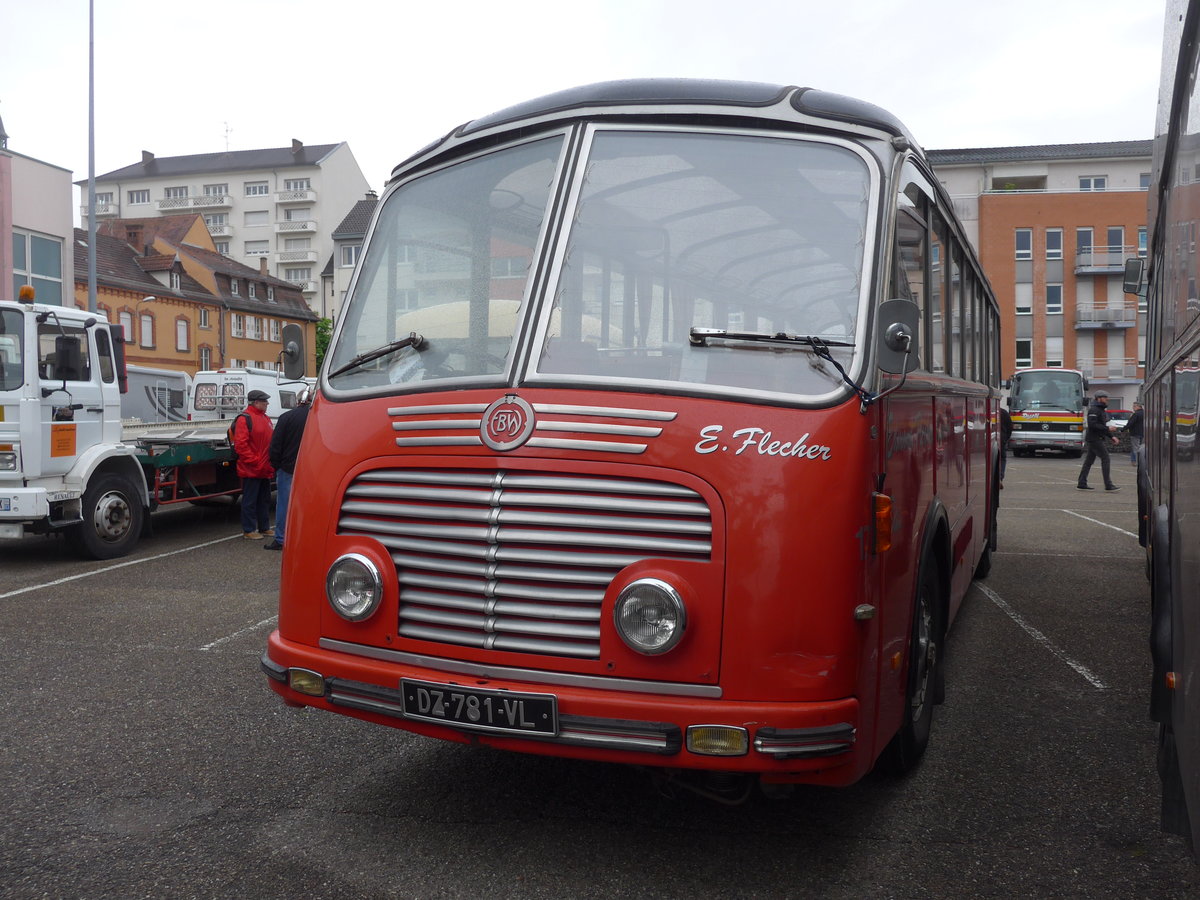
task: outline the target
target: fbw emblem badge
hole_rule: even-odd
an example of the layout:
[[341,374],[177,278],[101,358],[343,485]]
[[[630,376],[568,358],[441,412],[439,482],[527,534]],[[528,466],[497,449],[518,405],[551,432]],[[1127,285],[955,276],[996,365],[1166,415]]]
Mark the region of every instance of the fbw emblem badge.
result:
[[508,451],[522,446],[533,432],[535,425],[535,414],[530,404],[518,396],[509,394],[498,399],[488,406],[483,415],[481,423],[481,437],[485,445],[495,451]]

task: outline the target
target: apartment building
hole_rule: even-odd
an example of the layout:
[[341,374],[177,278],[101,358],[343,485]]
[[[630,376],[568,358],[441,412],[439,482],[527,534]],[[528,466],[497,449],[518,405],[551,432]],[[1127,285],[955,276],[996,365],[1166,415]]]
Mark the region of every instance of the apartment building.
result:
[[21,154],[9,148],[9,137],[0,119],[0,286],[0,299],[15,300],[22,285],[33,285],[39,303],[61,305],[71,294],[70,243],[72,231],[71,171]]
[[1030,366],[1058,366],[1083,370],[1092,387],[1108,390],[1112,408],[1128,408],[1136,397],[1145,370],[1144,305],[1122,290],[1125,259],[1147,253],[1147,193],[1151,172],[1151,140],[1142,141],[943,150],[927,153],[978,253],[998,299],[1001,312],[1003,372]]
[[[270,274],[297,286],[312,309],[320,309],[320,272],[334,252],[332,231],[370,187],[346,143],[307,146],[295,139],[290,147],[165,157],[144,150],[141,161],[96,177],[96,221],[196,213],[202,215],[217,252],[235,261],[256,268],[264,261]],[[80,209],[85,226],[89,211],[86,205]]]
[[[239,263],[218,252],[203,217],[195,213],[146,219],[118,219],[101,222],[97,235],[97,312],[111,322],[123,324],[129,363],[185,371],[227,367],[279,368],[283,325],[297,323],[305,330],[309,372],[315,370],[315,323],[317,319],[296,284],[267,274],[265,260],[256,268]],[[87,232],[77,228],[75,253],[76,305],[86,307],[86,270]]]

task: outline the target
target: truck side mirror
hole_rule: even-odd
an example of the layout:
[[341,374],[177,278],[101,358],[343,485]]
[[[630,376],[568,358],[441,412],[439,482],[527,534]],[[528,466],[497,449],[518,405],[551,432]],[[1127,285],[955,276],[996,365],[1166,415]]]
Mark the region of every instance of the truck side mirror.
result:
[[282,330],[282,338],[283,348],[280,352],[285,377],[291,380],[303,378],[305,374],[306,358],[305,338],[303,328],[295,323],[286,323]]
[[916,368],[920,360],[918,337],[921,311],[915,302],[904,299],[892,299],[881,303],[877,311],[877,332],[876,351],[879,368],[889,374],[906,374]]
[[1125,267],[1123,289],[1126,294],[1139,294],[1141,290],[1144,271],[1144,260],[1139,257],[1134,257],[1126,260]]

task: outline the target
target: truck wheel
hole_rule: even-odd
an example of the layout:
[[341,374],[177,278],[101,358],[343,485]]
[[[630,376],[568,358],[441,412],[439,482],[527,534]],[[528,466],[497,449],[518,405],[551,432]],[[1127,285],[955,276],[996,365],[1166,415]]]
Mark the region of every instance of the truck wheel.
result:
[[925,752],[930,738],[941,637],[939,622],[939,583],[932,559],[926,558],[922,564],[910,638],[907,683],[902,723],[898,731],[881,756],[880,762],[884,771],[894,775],[901,775],[914,769]]
[[68,540],[76,550],[94,559],[109,559],[124,556],[130,552],[140,536],[145,512],[135,489],[125,478],[115,474],[98,476],[87,488],[82,499],[82,524],[73,527],[67,531]]

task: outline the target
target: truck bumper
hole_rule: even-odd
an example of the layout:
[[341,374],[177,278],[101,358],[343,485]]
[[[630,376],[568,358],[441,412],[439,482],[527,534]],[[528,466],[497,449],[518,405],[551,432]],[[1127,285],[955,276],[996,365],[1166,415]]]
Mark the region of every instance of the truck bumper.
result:
[[26,529],[33,531],[44,531],[53,526],[52,515],[55,509],[73,505],[77,517],[79,491],[66,491],[50,492],[40,487],[16,487],[0,486],[0,538],[20,538]]
[[[291,706],[312,706],[446,740],[543,755],[688,769],[756,774],[767,780],[834,785],[853,784],[873,763],[871,747],[857,743],[860,709],[855,697],[826,702],[770,703],[725,700],[717,696],[671,696],[646,692],[646,683],[633,690],[539,682],[535,670],[523,671],[528,681],[436,669],[436,660],[421,658],[421,663],[384,660],[284,641],[275,631],[260,662],[272,688]],[[458,722],[433,722],[415,701],[414,681],[449,694],[493,694],[497,704],[506,698],[552,697],[556,721],[552,732],[515,734]],[[715,728],[726,742],[723,750],[705,742]]]

